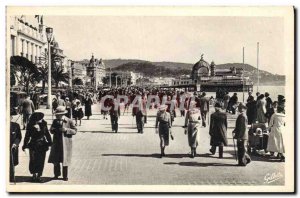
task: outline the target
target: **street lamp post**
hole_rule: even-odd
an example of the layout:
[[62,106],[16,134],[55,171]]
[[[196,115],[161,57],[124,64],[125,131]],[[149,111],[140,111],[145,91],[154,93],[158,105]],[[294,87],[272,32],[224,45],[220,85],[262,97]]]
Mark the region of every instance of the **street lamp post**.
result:
[[52,39],[53,32],[53,28],[47,27],[46,29],[46,33],[48,44],[48,94],[47,109],[51,109],[52,108],[51,97],[51,85],[52,87],[51,82],[51,58],[50,43]]

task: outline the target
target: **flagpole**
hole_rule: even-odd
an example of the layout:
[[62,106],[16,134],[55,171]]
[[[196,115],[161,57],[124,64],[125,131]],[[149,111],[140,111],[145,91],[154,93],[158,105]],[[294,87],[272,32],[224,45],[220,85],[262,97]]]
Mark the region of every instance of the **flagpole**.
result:
[[244,76],[245,69],[244,58],[244,46],[243,49],[243,71],[242,75],[243,83],[243,103],[245,101],[244,98],[244,79],[245,81]]
[[257,93],[259,90],[259,42],[257,42]]

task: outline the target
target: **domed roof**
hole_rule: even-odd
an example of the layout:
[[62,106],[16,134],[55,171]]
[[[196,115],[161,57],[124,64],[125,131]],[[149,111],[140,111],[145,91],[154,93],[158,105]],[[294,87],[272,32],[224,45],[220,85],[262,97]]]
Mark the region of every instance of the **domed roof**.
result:
[[95,62],[94,55],[92,53],[92,56],[90,60],[90,64]]
[[210,66],[209,63],[208,63],[203,59],[203,55],[202,53],[201,58],[197,63],[195,63],[193,67],[193,71],[197,71],[199,68],[204,67],[209,67]]

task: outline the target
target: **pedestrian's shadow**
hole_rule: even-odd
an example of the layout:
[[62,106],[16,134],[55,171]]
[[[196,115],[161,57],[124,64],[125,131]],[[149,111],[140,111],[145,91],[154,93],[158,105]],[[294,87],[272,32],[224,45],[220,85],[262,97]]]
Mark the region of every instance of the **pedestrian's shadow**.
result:
[[[196,154],[196,157],[200,157],[213,158],[219,158],[219,156],[217,152],[215,155],[213,155],[209,153],[204,153],[206,154]],[[226,157],[222,156],[224,157],[219,159],[231,159],[234,157]]]
[[[161,155],[159,153],[156,153],[152,154],[102,154],[102,156],[111,156],[128,157],[144,157],[157,158],[161,158]],[[166,158],[180,158],[189,157],[189,155],[187,154],[167,154],[163,157]]]
[[172,162],[166,162],[163,164],[170,165],[174,165],[185,166],[198,167],[202,167],[217,166],[223,166],[234,167],[238,165],[234,164],[230,164],[216,163],[207,163],[191,162],[178,162],[180,163]]
[[138,132],[129,132],[119,131],[116,133],[113,131],[84,131],[80,130],[80,132],[85,133],[97,133],[112,134],[135,134]]
[[[15,176],[15,179],[16,183],[36,183],[32,181],[32,177],[30,176]],[[46,183],[52,181],[52,178],[50,177],[41,177],[41,182],[39,183]]]

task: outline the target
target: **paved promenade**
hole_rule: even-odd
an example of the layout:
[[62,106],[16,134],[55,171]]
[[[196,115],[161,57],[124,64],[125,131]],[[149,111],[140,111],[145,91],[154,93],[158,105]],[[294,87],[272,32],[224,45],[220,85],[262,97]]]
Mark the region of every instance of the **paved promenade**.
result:
[[[219,160],[217,152],[215,156],[209,155],[209,140],[208,128],[201,128],[200,140],[200,144],[197,150],[197,156],[193,159],[188,156],[190,151],[187,138],[182,127],[184,123],[184,117],[176,117],[173,126],[173,134],[175,139],[170,142],[170,146],[166,148],[166,158],[160,158],[159,138],[154,129],[156,109],[148,111],[148,123],[145,125],[144,134],[138,134],[135,125],[135,121],[130,113],[121,116],[119,123],[119,133],[111,133],[110,119],[104,120],[100,112],[99,105],[93,105],[93,115],[90,120],[86,120],[86,116],[82,121],[82,126],[78,126],[78,132],[73,138],[73,153],[72,164],[69,168],[69,181],[57,180],[50,180],[53,176],[53,165],[48,163],[49,150],[47,154],[43,176],[44,184],[136,184],[134,185],[146,184],[150,185],[157,184],[184,185],[284,185],[284,163],[262,156],[256,157],[252,156],[252,162],[246,167],[238,167],[234,154],[233,142],[231,138],[236,116],[228,115],[228,120],[229,124],[228,135],[229,146],[224,148],[224,158]],[[20,146],[20,163],[16,168],[16,175],[17,185],[23,185],[30,184],[30,174],[28,169],[29,161],[29,154],[27,149],[25,154],[21,149],[23,140]],[[265,183],[265,178],[273,173],[282,174],[281,178],[269,184]],[[52,116],[49,110],[44,109],[39,109],[46,114],[44,119],[48,122],[49,128],[52,121]],[[21,131],[24,139],[25,134],[24,130]],[[15,115],[14,120],[19,117]],[[18,121],[20,124],[21,118]]]

